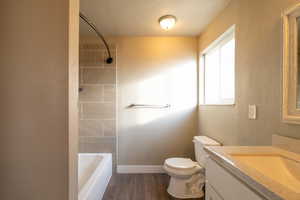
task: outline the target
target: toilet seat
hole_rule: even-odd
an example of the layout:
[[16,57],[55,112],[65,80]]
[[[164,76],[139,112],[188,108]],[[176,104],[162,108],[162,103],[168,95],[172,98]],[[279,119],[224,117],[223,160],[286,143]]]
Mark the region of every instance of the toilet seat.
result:
[[188,158],[170,158],[165,160],[165,164],[169,167],[174,169],[185,170],[191,169],[197,166],[198,165],[197,162],[195,162]]
[[170,175],[174,176],[178,178],[186,178],[190,177],[195,174],[201,172],[203,169],[202,165],[201,167],[197,162],[195,162],[190,159],[186,158],[170,158],[165,160],[164,167],[165,171]]

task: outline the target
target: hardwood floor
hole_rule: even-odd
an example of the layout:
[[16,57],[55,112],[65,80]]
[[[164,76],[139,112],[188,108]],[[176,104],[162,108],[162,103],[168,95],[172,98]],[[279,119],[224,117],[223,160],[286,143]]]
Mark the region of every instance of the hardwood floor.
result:
[[[167,192],[167,188],[169,181],[168,175],[162,174],[116,174],[112,176],[112,177],[104,195],[103,200],[176,200],[176,198],[171,197]],[[204,200],[203,198],[198,200]],[[195,200],[197,199],[192,199]]]

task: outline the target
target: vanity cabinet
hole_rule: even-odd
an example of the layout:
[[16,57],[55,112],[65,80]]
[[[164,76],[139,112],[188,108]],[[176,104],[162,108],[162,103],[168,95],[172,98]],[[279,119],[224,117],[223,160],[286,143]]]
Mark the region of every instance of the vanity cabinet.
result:
[[208,200],[223,200],[212,187],[209,183],[206,183],[206,187],[205,185],[206,190],[205,199]]
[[262,197],[252,190],[246,185],[241,181],[239,180],[228,171],[213,160],[213,159],[209,158],[206,164],[206,195],[205,200],[261,200],[267,200]]

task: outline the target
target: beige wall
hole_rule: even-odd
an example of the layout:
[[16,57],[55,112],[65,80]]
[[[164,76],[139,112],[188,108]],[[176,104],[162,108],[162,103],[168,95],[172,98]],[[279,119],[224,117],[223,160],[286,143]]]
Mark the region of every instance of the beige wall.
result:
[[[196,38],[192,37],[121,37],[116,39],[118,51],[118,69],[117,73],[118,79],[118,165],[161,165],[166,158],[174,156],[193,156],[193,147],[192,138],[196,133],[197,125],[197,111],[196,107],[197,103],[197,75]],[[128,109],[128,106],[133,103],[142,104],[171,104],[171,109]]]
[[[300,138],[300,126],[294,125],[288,125],[281,122],[281,50],[281,13],[285,8],[299,2],[295,0],[232,0],[228,7],[206,28],[199,38],[199,51],[203,50],[215,39],[232,25],[236,24],[236,106],[201,106],[199,113],[199,133],[213,137],[226,145],[266,145],[271,144],[271,135],[278,133],[282,135]],[[256,104],[258,109],[258,116],[257,120],[248,120],[248,104]]]
[[[77,145],[69,143],[69,135],[76,140],[76,129],[77,99],[76,101],[78,74],[78,50],[78,37],[75,32],[70,37],[67,29],[77,30],[78,17],[78,1],[64,0],[52,0],[30,1],[1,1],[0,6],[1,17],[0,19],[2,27],[0,33],[1,42],[0,49],[0,87],[1,91],[0,140],[1,163],[0,182],[0,199],[15,200],[57,200],[76,199],[76,183],[72,184],[68,180],[76,181],[76,169],[77,161],[75,160]],[[69,26],[69,6],[73,6],[72,12],[77,14],[72,16],[73,25]],[[72,103],[67,102],[69,97],[73,99]],[[69,185],[73,192],[69,195]],[[72,52],[68,48],[74,48]],[[69,151],[73,153],[69,157]],[[69,45],[74,42],[75,46]]]
[[[193,149],[192,137],[197,134],[197,42],[197,38],[193,37],[124,37],[107,38],[110,43],[116,46],[117,54],[117,140],[118,165],[161,165],[166,158],[173,156],[186,156],[190,157],[194,156]],[[128,109],[128,106],[133,103],[150,104],[163,104],[167,103],[171,104],[171,109],[162,110],[150,109]],[[94,140],[93,148],[99,150],[112,147],[110,141],[100,140]],[[98,38],[81,36],[81,42],[92,42],[101,43]]]

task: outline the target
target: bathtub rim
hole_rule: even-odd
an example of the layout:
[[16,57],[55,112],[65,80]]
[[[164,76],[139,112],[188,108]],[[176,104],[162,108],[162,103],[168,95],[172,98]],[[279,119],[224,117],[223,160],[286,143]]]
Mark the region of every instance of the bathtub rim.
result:
[[[94,172],[93,172],[91,176],[84,185],[78,192],[78,199],[80,200],[87,199],[91,191],[92,189],[93,191],[93,186],[97,184],[97,181],[99,181],[99,177],[103,176],[104,175],[103,172],[105,168],[108,164],[111,168],[112,171],[112,153],[78,153],[78,159],[80,155],[81,156],[102,156],[102,159],[100,163],[96,168]],[[105,185],[104,192],[112,175],[111,172],[108,176],[108,179],[103,181],[104,187]]]

